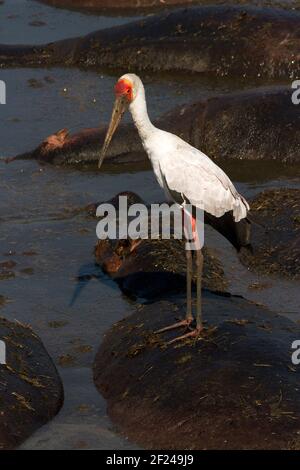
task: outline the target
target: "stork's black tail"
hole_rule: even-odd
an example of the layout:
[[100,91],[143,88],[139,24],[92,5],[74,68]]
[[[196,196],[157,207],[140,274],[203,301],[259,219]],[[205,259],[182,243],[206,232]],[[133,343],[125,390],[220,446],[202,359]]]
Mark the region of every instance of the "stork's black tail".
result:
[[243,248],[252,251],[250,240],[251,228],[251,222],[247,217],[237,222],[234,219],[232,211],[226,213],[221,217],[218,218],[209,214],[205,212],[204,222],[210,225],[221,234],[239,251]]

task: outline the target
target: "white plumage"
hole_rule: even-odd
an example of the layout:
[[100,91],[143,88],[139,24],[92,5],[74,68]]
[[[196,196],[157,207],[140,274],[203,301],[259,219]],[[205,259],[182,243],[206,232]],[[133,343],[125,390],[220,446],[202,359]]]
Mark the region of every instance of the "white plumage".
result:
[[223,170],[216,165],[210,158],[175,135],[157,128],[153,126],[148,117],[144,88],[140,78],[133,74],[127,74],[122,77],[133,82],[136,90],[136,97],[129,107],[134,121],[139,133],[144,147],[151,161],[153,169],[159,184],[163,188],[168,199],[178,202],[172,195],[172,191],[180,194],[183,200],[207,212],[216,217],[221,217],[227,212],[232,211],[236,223],[246,217],[249,209],[248,203],[237,191],[233,184]]

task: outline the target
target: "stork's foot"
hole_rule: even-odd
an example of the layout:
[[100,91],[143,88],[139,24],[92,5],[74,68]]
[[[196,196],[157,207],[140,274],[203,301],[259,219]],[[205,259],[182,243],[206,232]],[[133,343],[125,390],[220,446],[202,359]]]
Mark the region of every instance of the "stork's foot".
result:
[[157,334],[161,333],[175,329],[182,327],[189,327],[193,321],[193,317],[189,317],[182,320],[171,325],[155,331],[155,334]]
[[201,327],[196,327],[196,328],[186,333],[167,342],[166,345],[170,345],[176,343],[176,342],[191,338],[198,338],[201,334],[204,328],[202,327],[204,326],[199,326]]

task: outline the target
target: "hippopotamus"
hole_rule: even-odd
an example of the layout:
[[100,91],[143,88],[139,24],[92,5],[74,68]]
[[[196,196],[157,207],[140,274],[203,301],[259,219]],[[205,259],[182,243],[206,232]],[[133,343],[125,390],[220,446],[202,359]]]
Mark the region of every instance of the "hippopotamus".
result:
[[[95,247],[94,253],[96,262],[108,276],[116,282],[124,294],[132,298],[140,298],[151,300],[172,293],[182,292],[186,290],[186,259],[184,241],[172,237],[168,239],[141,239],[133,239],[129,237],[122,239],[99,239]],[[214,252],[208,247],[204,247],[204,264],[203,287],[216,291],[225,292],[228,285],[221,263]],[[128,207],[138,203],[146,204],[137,194],[130,191],[126,191],[116,195],[108,202],[116,208],[116,221],[119,217],[119,196],[126,196]],[[227,234],[214,218],[204,220],[229,239]],[[88,204],[85,210],[90,216],[95,217],[99,203]]]
[[190,5],[200,3],[200,0],[113,0],[115,1],[107,0],[37,0],[43,3],[56,7],[94,11],[108,10],[115,11],[127,11],[134,12],[135,10],[148,9],[152,9]]
[[247,6],[228,6],[219,5],[185,8],[150,16],[130,23],[94,32],[82,37],[73,38],[36,46],[0,45],[0,66],[75,66],[98,69],[116,68],[128,71],[137,71],[142,70],[158,72],[171,71],[176,74],[191,72],[220,77],[233,77],[245,80],[253,77],[260,80],[271,79],[291,79],[300,74],[300,12],[281,9],[271,9]]
[[[215,160],[274,160],[278,162],[293,163],[300,162],[300,111],[299,106],[294,105],[291,99],[292,89],[285,87],[270,87],[247,91],[237,92],[204,98],[194,103],[180,106],[168,112],[155,121],[156,126],[176,134],[211,157]],[[35,159],[60,165],[70,164],[80,166],[97,163],[107,128],[103,127],[83,130],[73,135],[69,135],[68,130],[63,129],[48,137],[35,149],[17,156],[12,159]],[[147,162],[147,158],[134,127],[130,122],[119,127],[108,151],[106,163],[128,163]]]
[[251,240],[254,248],[252,254],[245,250],[240,253],[240,259],[242,263],[252,270],[264,275],[276,275],[295,280],[300,280],[300,190],[296,188],[274,188],[259,193],[251,202],[251,215],[256,221]]

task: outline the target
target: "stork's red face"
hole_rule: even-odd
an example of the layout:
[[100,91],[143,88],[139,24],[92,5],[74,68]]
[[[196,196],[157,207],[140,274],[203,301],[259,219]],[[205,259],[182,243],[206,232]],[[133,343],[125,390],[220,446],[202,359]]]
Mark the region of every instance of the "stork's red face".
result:
[[130,80],[124,79],[119,79],[115,86],[115,92],[116,98],[124,97],[128,100],[129,104],[133,99],[133,86]]
[[100,156],[98,165],[99,169],[101,166],[113,135],[117,128],[125,111],[126,111],[129,105],[133,100],[134,96],[133,91],[133,85],[131,81],[125,78],[120,78],[115,86],[115,101],[111,119]]

